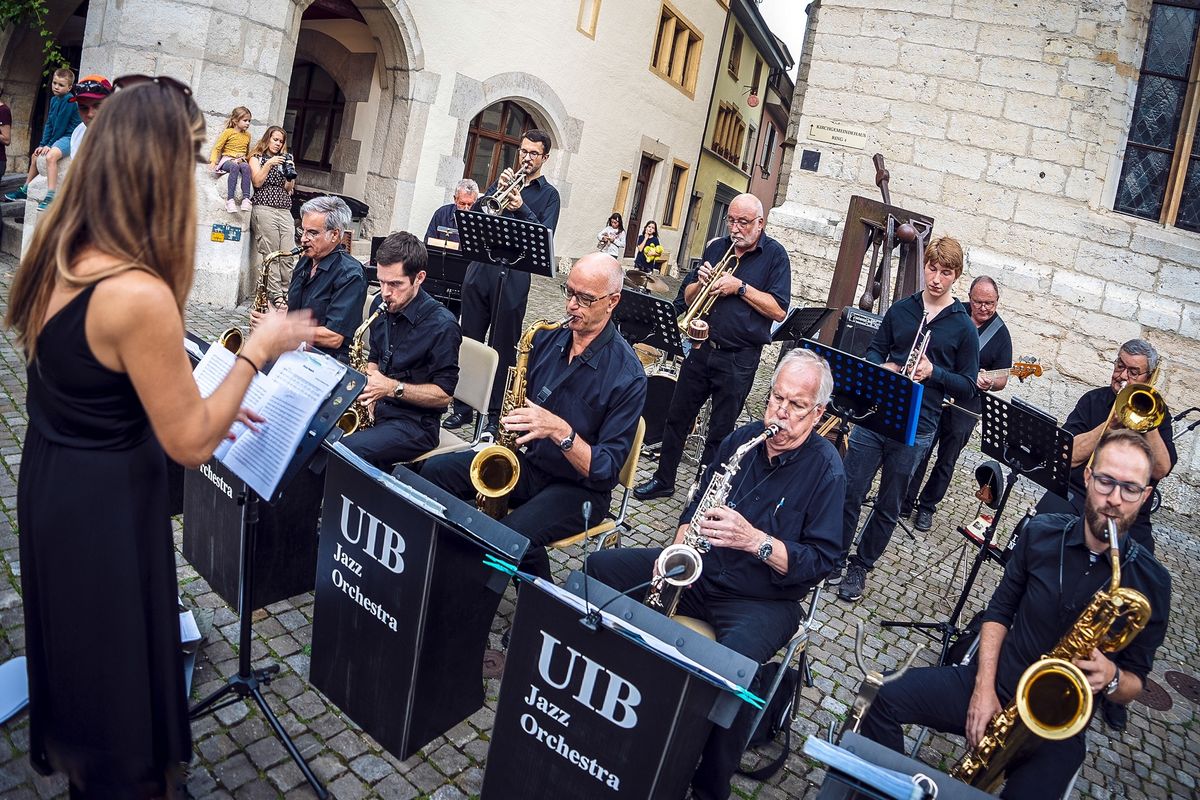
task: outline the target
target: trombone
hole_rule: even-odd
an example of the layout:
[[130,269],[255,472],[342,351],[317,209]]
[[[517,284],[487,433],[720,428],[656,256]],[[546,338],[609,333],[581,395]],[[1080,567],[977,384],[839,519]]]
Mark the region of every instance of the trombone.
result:
[[[1097,443],[1103,439],[1114,419],[1124,428],[1143,434],[1159,426],[1166,417],[1166,405],[1161,393],[1155,388],[1161,363],[1154,368],[1146,383],[1126,382],[1115,399]],[[1094,460],[1095,449],[1086,463],[1089,468]]]

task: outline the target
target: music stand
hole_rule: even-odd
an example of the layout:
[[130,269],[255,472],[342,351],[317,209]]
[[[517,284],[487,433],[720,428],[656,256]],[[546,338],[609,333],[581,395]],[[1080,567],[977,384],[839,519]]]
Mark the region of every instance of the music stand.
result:
[[957,625],[982,565],[989,557],[991,545],[1010,494],[1019,477],[1023,475],[1049,490],[1066,496],[1070,473],[1073,435],[1058,427],[1055,419],[1043,411],[1018,399],[1010,404],[990,393],[983,394],[983,452],[1009,467],[1004,489],[991,523],[984,533],[964,586],[948,620],[940,622],[883,621],[882,626],[913,628],[936,640],[940,639],[942,646],[938,664],[944,665],[951,646],[963,632]]
[[772,326],[771,342],[782,342],[777,363],[789,352],[797,346],[801,340],[815,337],[819,331],[834,312],[832,308],[810,307],[792,307],[788,311],[783,321]]
[[[271,727],[318,797],[324,800],[329,794],[313,772],[272,710],[260,688],[269,684],[279,671],[278,663],[255,669],[251,666],[254,563],[255,537],[259,519],[260,496],[243,481],[238,503],[243,505],[238,602],[239,628],[238,672],[221,687],[201,700],[189,710],[189,718],[193,719],[252,697]],[[349,368],[309,423],[307,430],[276,488],[271,503],[281,498],[282,491],[297,473],[306,466],[324,440],[334,428],[340,416],[360,393],[365,384],[365,376]]]
[[815,341],[804,339],[801,345],[823,357],[829,364],[834,381],[834,392],[829,404],[829,409],[843,420],[843,425],[852,422],[885,437],[910,446],[914,445],[923,394],[923,386],[886,368]]
[[621,301],[613,311],[613,318],[619,332],[631,344],[642,343],[660,350],[670,359],[683,356],[683,352],[677,319],[672,302],[634,290],[626,289],[621,291]]

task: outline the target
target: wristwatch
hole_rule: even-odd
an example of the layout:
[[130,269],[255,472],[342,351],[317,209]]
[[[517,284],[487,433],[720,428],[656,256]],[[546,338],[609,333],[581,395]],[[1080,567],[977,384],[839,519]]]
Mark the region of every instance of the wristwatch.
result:
[[573,446],[576,435],[576,431],[572,429],[570,433],[566,438],[559,442],[560,449],[564,452],[569,451]]
[[1118,666],[1111,682],[1109,682],[1103,691],[1105,696],[1111,696],[1119,687],[1121,671]]
[[767,561],[771,556],[773,552],[773,547],[771,541],[771,537],[768,535],[758,549],[757,556],[760,561]]
[[747,285],[745,281],[742,281],[737,291],[737,296],[744,297],[746,293],[747,289]]
[[400,399],[403,397],[406,386],[404,382],[398,382],[396,386],[393,390],[392,395],[396,399]]

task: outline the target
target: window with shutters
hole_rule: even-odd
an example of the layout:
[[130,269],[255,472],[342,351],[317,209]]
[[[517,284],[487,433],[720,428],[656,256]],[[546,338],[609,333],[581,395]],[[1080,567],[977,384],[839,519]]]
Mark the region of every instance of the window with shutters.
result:
[[696,28],[668,3],[664,2],[661,7],[659,21],[649,70],[683,91],[689,98],[694,98],[700,61],[703,38]]

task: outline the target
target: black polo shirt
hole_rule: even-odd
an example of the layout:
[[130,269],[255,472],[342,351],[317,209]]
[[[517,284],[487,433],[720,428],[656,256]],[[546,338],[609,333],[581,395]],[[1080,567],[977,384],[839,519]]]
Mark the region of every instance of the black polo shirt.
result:
[[[1063,425],[1063,429],[1072,434],[1077,435],[1091,430],[1102,424],[1111,412],[1116,396],[1109,385],[1088,391],[1083,394]],[[1169,409],[1164,409],[1164,419],[1157,428],[1169,455],[1173,467],[1177,462],[1177,453],[1173,440],[1173,431]],[[1072,469],[1070,479],[1071,490],[1080,498],[1086,496],[1086,487],[1084,483],[1084,470],[1086,466],[1085,462]],[[1153,500],[1152,496],[1145,502],[1140,510],[1136,523],[1139,527],[1145,525],[1148,532],[1150,524],[1150,509]],[[1152,479],[1149,485],[1156,486],[1158,481]]]
[[[439,207],[431,218],[425,236],[426,241],[432,238],[447,241],[458,242],[459,238],[457,230],[457,224],[454,214],[456,206],[453,202]],[[446,232],[439,231],[438,227],[447,228]]]
[[[729,349],[760,348],[770,341],[772,320],[756,311],[744,298],[735,294],[717,298],[706,318],[710,326],[709,339],[720,347]],[[778,242],[763,233],[754,248],[745,254],[738,262],[734,277],[757,289],[771,294],[784,310],[789,307],[791,295],[791,280],[790,261],[786,251]],[[732,238],[727,236],[713,241],[704,248],[702,260],[715,267],[732,245]],[[698,268],[689,272],[680,288],[680,294],[689,284],[698,282]]]
[[[631,449],[646,397],[646,376],[640,362],[627,342],[617,334],[612,321],[577,359],[578,367],[568,362],[572,332],[566,328],[540,332],[534,339],[527,377],[527,399],[564,419],[592,449],[589,475],[584,479],[567,460],[558,443],[545,439],[535,440],[526,446],[527,460],[550,478],[579,484],[591,490],[608,492],[618,483],[620,471]],[[552,386],[569,369],[571,374],[556,386]],[[549,398],[545,398],[545,389],[552,389]]]
[[[981,341],[985,334],[994,327],[999,326],[988,342],[979,349],[979,370],[1007,369],[1013,365],[1012,342],[1009,331],[999,314],[995,314],[976,330]],[[982,411],[982,395],[978,392],[970,399],[961,403],[962,407],[975,412]]]
[[[788,572],[782,575],[761,562],[755,554],[716,546],[704,555],[703,581],[735,597],[773,600],[800,599],[830,572],[842,549],[842,515],[845,498],[845,478],[842,459],[827,439],[812,433],[797,448],[769,460],[764,443],[746,455],[733,479],[733,488],[724,504],[742,514],[751,524],[785,546],[788,552]],[[705,488],[740,446],[765,430],[763,422],[753,422],[734,431],[722,441],[712,464],[708,466],[701,485]],[[692,503],[681,513],[680,524],[690,523],[703,492],[698,492]]]
[[[397,314],[384,313],[371,326],[369,361],[378,365],[381,372],[388,377],[412,384],[435,384],[449,395],[453,395],[459,376],[458,359],[462,336],[455,316],[420,288],[412,301]],[[404,418],[417,421],[422,428],[436,430],[443,409],[419,407],[408,403],[402,398],[384,397],[375,406],[375,416],[379,421]]]
[[[556,229],[561,207],[559,192],[542,175],[525,185],[521,192],[523,206],[514,212],[506,209],[504,215],[544,225],[552,230]],[[484,194],[488,196],[495,195],[498,190],[498,184],[494,183],[487,188]]]
[[[1112,574],[1108,552],[1095,558],[1087,547],[1081,518],[1067,514],[1041,514],[1031,519],[1014,549],[983,619],[1005,625],[1009,629],[1002,646],[997,673],[997,687],[1003,699],[1011,698],[1023,671],[1055,646],[1101,587],[1107,588]],[[1164,640],[1170,610],[1171,582],[1169,573],[1149,551],[1124,534],[1121,543],[1121,585],[1141,592],[1151,603],[1151,616],[1145,628],[1124,650],[1110,656],[1122,670],[1128,670],[1144,680],[1152,668],[1155,652]]]
[[312,259],[306,256],[300,259],[292,274],[288,290],[287,300],[289,309],[310,309],[317,323],[344,337],[341,346],[335,350],[317,348],[341,361],[347,361],[349,348],[354,332],[363,320],[362,315],[367,293],[367,284],[362,264],[339,246],[319,261],[315,275],[310,278]]
[[[959,300],[954,300],[928,324],[932,332],[926,354],[933,366],[932,374],[923,382],[924,388],[917,435],[925,435],[934,431],[940,418],[944,398],[947,394],[962,404],[975,396],[979,365],[978,334],[969,314]],[[894,303],[885,315],[864,357],[868,361],[878,364],[890,362],[903,366],[906,362],[917,334],[920,323],[925,314],[921,291]]]

